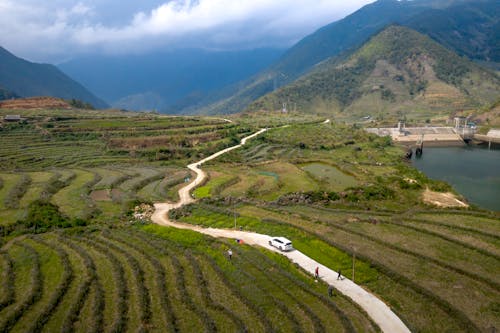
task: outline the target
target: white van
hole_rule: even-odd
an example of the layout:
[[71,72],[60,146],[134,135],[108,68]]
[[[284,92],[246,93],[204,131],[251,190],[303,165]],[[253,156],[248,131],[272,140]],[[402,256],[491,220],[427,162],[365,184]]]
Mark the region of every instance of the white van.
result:
[[289,240],[283,237],[274,237],[270,240],[269,241],[269,245],[273,246],[282,251],[289,251],[293,249],[292,242]]

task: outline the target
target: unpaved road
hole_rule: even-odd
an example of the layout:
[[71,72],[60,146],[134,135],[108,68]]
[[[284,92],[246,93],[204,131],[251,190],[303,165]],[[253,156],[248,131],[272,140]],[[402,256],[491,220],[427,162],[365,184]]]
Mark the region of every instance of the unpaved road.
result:
[[199,167],[204,163],[232,150],[239,148],[243,145],[250,139],[266,131],[268,129],[263,129],[255,133],[242,139],[241,144],[220,151],[198,162],[188,165],[188,168],[196,173],[196,179],[184,187],[179,190],[179,195],[180,201],[176,203],[155,203],[156,210],[152,216],[152,221],[157,224],[196,231],[213,237],[239,239],[248,244],[261,246],[269,250],[277,252],[289,258],[292,262],[296,263],[312,275],[318,266],[320,279],[333,286],[340,292],[349,297],[368,313],[374,322],[380,327],[383,332],[392,333],[406,333],[410,331],[400,319],[392,311],[385,303],[353,282],[347,279],[337,280],[338,273],[322,265],[311,258],[296,250],[288,252],[282,252],[269,245],[270,236],[256,233],[236,230],[207,228],[203,228],[198,226],[170,221],[168,218],[168,212],[172,209],[177,208],[195,201],[190,195],[190,191],[196,186],[205,180],[207,174]]

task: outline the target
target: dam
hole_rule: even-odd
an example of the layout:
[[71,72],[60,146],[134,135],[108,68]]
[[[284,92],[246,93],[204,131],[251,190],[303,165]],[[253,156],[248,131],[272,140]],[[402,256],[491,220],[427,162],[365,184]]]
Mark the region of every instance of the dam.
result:
[[453,146],[464,146],[466,141],[472,134],[469,128],[464,131],[453,127],[437,127],[433,126],[419,127],[406,127],[401,121],[396,128],[367,128],[366,130],[371,133],[381,136],[390,136],[395,143],[399,143],[406,146],[412,146],[423,140],[424,146],[434,146],[438,147]]

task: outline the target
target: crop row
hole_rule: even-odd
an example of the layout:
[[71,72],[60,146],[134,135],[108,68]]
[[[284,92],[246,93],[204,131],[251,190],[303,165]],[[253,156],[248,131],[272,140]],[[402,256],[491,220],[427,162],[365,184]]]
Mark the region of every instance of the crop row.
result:
[[128,310],[129,290],[127,286],[125,271],[122,264],[118,258],[105,246],[88,238],[78,238],[78,240],[106,256],[106,257],[110,262],[112,266],[113,278],[117,289],[114,301],[115,315],[114,321],[111,325],[110,332],[116,333],[126,331],[128,320]]
[[[96,270],[95,263],[85,249],[75,243],[70,241],[64,237],[60,237],[59,240],[78,254],[83,261],[86,270],[78,289],[77,293],[67,313],[62,326],[62,332],[69,332],[74,331],[74,323],[77,321],[89,294],[93,283],[97,283],[96,294],[102,293],[99,295],[95,295],[96,299],[99,299],[103,297],[102,292],[102,287],[99,287],[100,282]],[[97,302],[94,306],[94,315],[97,315],[97,318],[93,318],[91,327],[93,332],[98,332],[102,330],[102,302]]]
[[139,318],[142,326],[139,329],[139,331],[146,331],[150,325],[152,315],[151,306],[150,292],[146,286],[145,279],[145,273],[138,260],[128,251],[103,237],[98,239],[107,247],[112,250],[121,254],[127,261],[132,270],[135,279],[135,283],[137,290],[139,306]]
[[[49,327],[66,332],[84,329],[90,332],[121,332],[135,330],[146,332],[156,330],[175,332],[190,330],[200,330],[214,332],[228,329],[241,332],[258,331],[280,331],[287,329],[296,332],[308,330],[319,332],[329,331],[331,322],[338,322],[333,326],[348,332],[352,331],[352,324],[339,307],[329,299],[311,288],[318,287],[313,284],[307,285],[295,275],[290,275],[272,260],[258,251],[248,247],[235,250],[237,260],[230,262],[217,249],[228,244],[220,241],[202,241],[211,248],[206,252],[199,247],[189,248],[181,242],[158,237],[131,227],[89,231],[53,233],[19,238],[10,243],[10,247],[20,248],[31,259],[28,263],[18,255],[10,259],[11,251],[0,250],[2,269],[2,300],[6,298],[5,285],[16,278],[15,273],[18,265],[31,265],[31,283],[26,294],[12,305],[6,305],[0,320],[0,331],[10,331],[32,305],[36,304],[36,311],[29,314],[32,321],[23,323],[27,331],[36,332],[46,331]],[[60,270],[55,287],[49,290],[44,285],[50,286],[53,275],[42,276],[40,269],[40,249],[51,249],[48,253],[59,262]],[[104,290],[100,282],[114,285],[109,289]],[[103,280],[108,272],[112,278],[108,280]],[[38,246],[30,246],[34,241]]]
[[54,249],[57,253],[62,263],[63,271],[61,281],[55,289],[43,310],[37,313],[37,317],[30,325],[29,332],[41,332],[44,326],[50,318],[50,316],[61,301],[68,290],[73,280],[74,272],[71,266],[67,252],[59,245],[55,244],[50,244],[44,241],[39,237],[33,237],[32,239],[45,247]]
[[15,209],[19,207],[19,201],[22,197],[27,191],[32,181],[31,177],[27,174],[23,174],[20,179],[11,189],[5,198],[4,203],[5,207],[12,209]]
[[29,308],[37,302],[39,301],[42,295],[43,285],[43,280],[40,263],[40,257],[37,251],[31,246],[23,242],[24,243],[15,243],[23,248],[28,254],[31,260],[31,269],[30,278],[31,280],[29,289],[24,299],[18,304],[14,304],[14,309],[3,318],[0,322],[0,332],[8,332],[18,321]]
[[221,312],[227,316],[235,325],[240,331],[247,333],[248,329],[243,321],[232,311],[225,306],[219,303],[213,299],[209,290],[208,286],[208,282],[201,270],[199,264],[191,253],[187,253],[187,258],[194,272],[194,277],[198,284],[202,297],[205,308],[209,308],[215,311]]
[[63,180],[61,180],[62,175],[56,172],[48,181],[43,188],[39,199],[48,201],[53,195],[63,188],[67,186],[76,178],[76,174],[72,171],[71,174]]
[[[130,238],[135,236],[130,231],[127,235],[129,241],[123,238],[118,237],[116,234],[106,233],[105,237],[114,241],[122,243],[138,252],[153,266],[155,275],[156,285],[161,306],[165,316],[165,321],[170,332],[176,332],[179,330],[177,317],[174,313],[169,293],[166,286],[166,274],[165,269],[159,260],[145,251],[143,247],[137,245],[136,242],[130,242]],[[150,239],[145,241],[149,243]]]
[[[398,272],[395,268],[391,267],[379,259],[371,255],[366,255],[357,251],[356,254],[356,259],[362,261],[367,262],[380,273],[384,275],[397,284],[404,286],[410,289],[433,303],[455,320],[455,321],[461,328],[471,332],[480,332],[479,328],[473,321],[469,319],[465,313],[455,307],[453,304],[437,295],[436,293],[416,283],[411,279]],[[335,240],[330,235],[323,233],[318,233],[313,229],[306,226],[293,225],[294,227],[305,232],[326,243],[352,256],[354,253],[351,247]],[[301,215],[301,218],[308,220],[309,216]],[[382,246],[389,245],[383,242]]]
[[383,223],[395,225],[399,227],[408,229],[431,236],[453,244],[458,246],[481,254],[485,256],[490,257],[500,262],[500,256],[496,254],[474,245],[472,245],[466,242],[458,240],[454,238],[444,234],[425,229],[426,228],[418,227],[403,222],[385,221]]
[[432,263],[439,267],[441,267],[454,272],[468,277],[473,280],[480,281],[496,290],[500,290],[500,283],[497,282],[485,276],[457,266],[436,258],[409,249],[402,246],[396,245],[386,241],[378,237],[369,235],[369,234],[361,231],[353,230],[353,228],[347,227],[330,219],[320,219],[321,221],[330,225],[336,229],[351,234],[356,235],[362,238],[376,243],[384,247],[392,249],[396,251],[430,263]]
[[[274,275],[269,275],[268,279],[274,286],[282,291],[288,300],[285,302],[282,300],[277,298],[273,299],[278,306],[292,322],[294,331],[300,331],[306,330],[297,319],[301,317],[299,313],[296,313],[290,310],[290,307],[286,306],[287,303],[295,304],[313,324],[314,332],[324,332],[325,329],[321,321],[310,307],[293,295],[286,289],[285,289],[283,281],[277,283],[273,276]],[[259,272],[258,274],[266,275],[266,271],[258,266],[262,266],[262,261],[258,264],[246,257],[243,251],[237,251],[239,259],[240,258],[246,259],[247,263],[251,264],[255,270]],[[294,290],[295,294],[299,290]]]
[[13,268],[13,263],[12,259],[8,253],[9,252],[0,251],[0,255],[2,258],[3,263],[2,276],[2,282],[3,296],[0,300],[0,311],[11,304],[15,302],[15,291],[14,286],[15,274]]
[[[129,236],[139,240],[147,245],[163,256],[169,257],[171,260],[173,271],[175,278],[175,288],[180,294],[181,301],[186,307],[200,318],[207,332],[217,330],[217,325],[207,312],[191,299],[184,276],[187,273],[177,257],[174,253],[181,251],[184,252],[182,256],[188,258],[188,264],[193,265],[193,255],[183,249],[156,237],[140,232],[128,233]],[[229,309],[224,309],[225,307],[220,304],[216,304],[212,297],[210,297],[205,288],[207,284],[206,278],[200,276],[195,263],[193,269],[197,286],[202,290],[203,299],[206,301],[211,300],[210,305],[205,307],[219,313],[223,313],[230,318],[234,322],[242,323],[238,326],[238,331],[244,331],[246,326],[240,318]],[[220,271],[224,279],[224,286],[229,288],[241,303],[253,312],[258,314],[259,321],[263,323],[265,328],[267,327],[266,331],[272,331],[270,322],[260,308],[256,306],[245,297],[241,293],[239,289],[230,283]],[[211,257],[203,257],[208,259]],[[220,270],[218,266],[214,266]]]
[[[284,285],[284,280],[292,284],[294,288],[289,288],[295,290],[299,289],[304,293],[312,296],[317,299],[338,317],[343,327],[346,332],[354,332],[356,331],[351,321],[343,310],[341,309],[333,302],[324,295],[313,290],[302,281],[295,277],[287,271],[280,268],[280,273],[281,277],[278,281],[277,277],[270,276],[274,283]],[[262,254],[258,258],[246,256],[246,258],[262,271],[265,268],[262,268],[264,263],[269,267],[276,267],[275,263],[268,257]],[[377,324],[370,323],[375,326]],[[339,297],[343,297],[340,294]]]

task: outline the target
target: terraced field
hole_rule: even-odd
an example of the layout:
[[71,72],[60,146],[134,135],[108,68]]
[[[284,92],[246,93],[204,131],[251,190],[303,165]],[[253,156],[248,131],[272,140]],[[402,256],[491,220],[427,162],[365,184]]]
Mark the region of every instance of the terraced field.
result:
[[[326,297],[326,286],[316,283],[302,272],[277,256],[247,246],[209,239],[194,233],[149,226],[142,230],[135,228],[104,229],[91,232],[83,230],[79,233],[48,233],[36,236],[14,238],[1,248],[0,331],[23,332],[27,331],[52,332],[57,330],[83,332],[133,332],[137,331],[186,332],[215,331],[230,332],[258,332],[281,331],[308,332],[374,332],[379,329],[361,311],[348,300],[338,295],[331,298]],[[230,262],[225,256],[226,248],[232,248],[235,254]]]
[[38,200],[48,200],[57,206],[62,213],[70,218],[78,218],[89,221],[97,219],[105,221],[119,219],[130,209],[130,205],[136,201],[147,202],[161,201],[169,198],[175,199],[174,192],[178,185],[183,183],[185,179],[189,174],[186,170],[174,168],[147,167],[131,166],[121,165],[123,166],[105,166],[97,168],[65,169],[54,169],[42,172],[21,172],[13,173],[1,172],[0,177],[4,185],[0,190],[0,207],[1,225],[11,225],[25,216],[30,204]]
[[[338,295],[327,297],[327,287],[280,256],[228,240],[214,240],[192,232],[154,226],[129,216],[135,205],[177,199],[177,190],[193,176],[184,166],[234,143],[260,125],[280,125],[239,148],[203,165],[211,178],[193,192],[200,202],[171,212],[171,217],[188,223],[221,228],[238,228],[291,238],[295,247],[312,258],[354,280],[386,302],[413,332],[490,332],[500,328],[500,220],[498,215],[474,208],[464,210],[432,209],[421,201],[422,190],[453,191],[448,185],[428,179],[401,160],[402,151],[385,139],[373,137],[355,127],[317,121],[313,119],[282,117],[240,115],[238,124],[219,119],[94,112],[26,111],[27,124],[8,124],[0,129],[0,331],[25,332],[129,332],[134,331],[205,332],[371,332],[380,330],[350,300]],[[230,247],[234,253],[232,261],[225,255]]]
[[36,170],[47,168],[78,167],[142,162],[167,161],[178,163],[193,157],[201,157],[205,154],[227,147],[252,130],[252,127],[238,125],[216,118],[172,117],[123,113],[120,117],[111,117],[105,113],[98,114],[86,112],[79,116],[71,115],[65,116],[54,111],[52,116],[43,117],[34,115],[28,112],[22,113],[28,119],[27,123],[15,124],[7,124],[0,128],[2,143],[0,150],[0,170],[11,170],[15,169]]
[[[284,206],[269,204],[256,206],[247,204],[238,206],[236,224],[244,229],[272,235],[279,234],[294,240],[294,247],[332,269],[341,270],[349,277],[352,273],[352,255],[356,256],[355,280],[378,295],[392,306],[412,331],[487,331],[493,327],[499,327],[500,271],[499,241],[500,219],[487,214],[473,214],[461,212],[449,212],[441,219],[442,213],[431,211],[409,215],[397,213],[334,209],[308,205]],[[220,202],[219,204],[202,204],[189,209],[181,221],[210,227],[229,228],[234,227],[233,210]]]
[[31,203],[39,200],[52,202],[68,219],[80,219],[89,222],[105,222],[123,218],[124,214],[130,211],[132,205],[137,202],[150,202],[170,199],[175,200],[177,196],[176,190],[190,175],[183,166],[185,162],[230,145],[251,130],[251,127],[238,125],[221,119],[194,117],[166,117],[136,113],[83,111],[79,114],[71,111],[28,111],[18,111],[28,120],[24,123],[2,124],[0,131],[2,143],[0,149],[0,225],[12,225],[25,217]]

